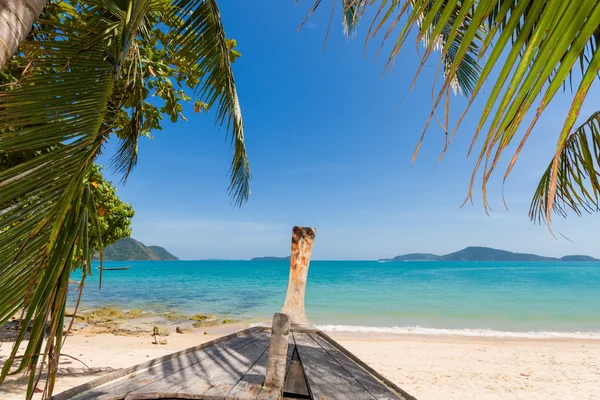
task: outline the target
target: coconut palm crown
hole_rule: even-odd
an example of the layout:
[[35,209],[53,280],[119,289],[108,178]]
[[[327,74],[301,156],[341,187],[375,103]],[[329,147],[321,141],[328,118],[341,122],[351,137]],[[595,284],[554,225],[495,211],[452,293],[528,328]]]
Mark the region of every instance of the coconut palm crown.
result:
[[[374,15],[368,27],[365,46],[376,37],[382,37],[378,55],[386,42],[392,46],[384,68],[390,71],[405,44],[413,38],[425,48],[415,80],[426,62],[437,59],[440,82],[434,82],[435,93],[429,116],[413,156],[414,161],[426,131],[435,119],[447,134],[443,155],[476,98],[481,97],[485,104],[472,138],[469,154],[477,152],[477,160],[471,179],[467,200],[473,199],[473,187],[478,173],[482,174],[481,186],[484,205],[487,211],[487,184],[500,159],[512,142],[519,142],[512,154],[503,178],[508,177],[536,124],[550,102],[562,90],[571,96],[571,106],[564,114],[564,124],[558,128],[556,150],[533,196],[529,214],[533,221],[550,224],[553,212],[565,217],[570,209],[577,214],[599,210],[600,180],[600,154],[599,111],[586,118],[579,113],[592,84],[599,78],[600,54],[597,50],[600,39],[600,1],[590,0],[342,0],[344,32],[355,32],[367,9]],[[451,91],[468,96],[468,102],[459,119],[452,125],[448,117]],[[317,0],[311,9],[309,15],[324,2]],[[488,87],[484,96],[482,89],[487,81]],[[446,114],[439,119],[438,113]]]

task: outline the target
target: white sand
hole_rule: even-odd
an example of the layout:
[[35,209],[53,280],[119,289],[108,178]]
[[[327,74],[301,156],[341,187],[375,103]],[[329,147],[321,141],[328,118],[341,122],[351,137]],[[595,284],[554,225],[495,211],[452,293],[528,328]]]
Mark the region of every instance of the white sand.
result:
[[600,399],[600,341],[564,340],[507,340],[458,337],[433,337],[385,336],[369,337],[344,334],[337,334],[332,336],[348,349],[395,383],[420,400],[461,399],[526,399],[530,400],[569,399]]
[[[545,399],[600,399],[600,341],[566,340],[508,340],[456,337],[429,337],[334,333],[333,337],[355,354],[384,375],[420,400],[459,399]],[[70,358],[62,357],[55,394],[96,378],[114,369],[125,367],[205,342],[238,329],[241,326],[232,325],[224,327],[212,328],[181,334],[170,334],[168,345],[153,345],[151,337],[129,337],[106,334],[96,335],[78,334],[67,339],[64,352],[86,363],[90,369]],[[12,377],[0,387],[0,400],[23,399],[25,384]],[[10,343],[3,343],[0,349],[0,365],[10,350]]]

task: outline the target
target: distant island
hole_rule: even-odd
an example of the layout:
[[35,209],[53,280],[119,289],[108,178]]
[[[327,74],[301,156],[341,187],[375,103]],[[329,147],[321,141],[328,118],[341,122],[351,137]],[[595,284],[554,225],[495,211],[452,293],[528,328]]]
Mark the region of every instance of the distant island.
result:
[[123,238],[103,249],[103,258],[108,261],[115,260],[159,260],[163,261],[168,260],[180,260],[161,246],[147,246],[140,242],[132,238]]
[[284,257],[265,256],[263,257],[256,257],[251,259],[250,261],[283,261],[290,260],[290,256]]
[[413,253],[401,255],[388,259],[382,259],[379,261],[386,262],[409,261],[600,261],[594,257],[583,255],[568,255],[560,258],[539,256],[539,255],[523,253],[517,253],[486,247],[481,247],[471,246],[456,252],[447,254],[442,256],[429,253]]
[[559,260],[564,261],[599,261],[599,260],[593,257],[584,255],[568,255],[563,257]]

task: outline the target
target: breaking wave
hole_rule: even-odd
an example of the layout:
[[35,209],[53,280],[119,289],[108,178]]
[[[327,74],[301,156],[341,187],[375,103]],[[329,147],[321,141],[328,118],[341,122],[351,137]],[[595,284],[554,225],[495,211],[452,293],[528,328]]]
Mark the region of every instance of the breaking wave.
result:
[[484,337],[495,338],[513,338],[536,339],[583,339],[600,340],[600,332],[571,332],[549,331],[501,331],[486,329],[455,329],[429,328],[417,326],[393,327],[359,326],[349,325],[317,325],[314,327],[327,332],[348,332],[371,333],[383,333],[409,335],[450,336]]

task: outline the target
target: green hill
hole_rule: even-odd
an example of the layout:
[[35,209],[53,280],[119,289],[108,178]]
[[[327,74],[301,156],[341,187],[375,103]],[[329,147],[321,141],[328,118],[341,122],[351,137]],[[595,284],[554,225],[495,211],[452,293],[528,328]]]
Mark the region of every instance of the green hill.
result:
[[414,253],[397,256],[391,259],[383,259],[380,261],[474,261],[600,261],[593,257],[582,255],[570,255],[560,258],[539,256],[539,255],[524,253],[517,253],[486,247],[470,246],[462,250],[441,256],[428,253]]
[[177,257],[172,254],[162,247],[158,246],[147,246],[147,248],[151,250],[158,258],[160,260],[179,260]]
[[179,259],[160,246],[147,246],[140,242],[132,238],[124,238],[104,248],[103,252],[104,260],[177,260]]
[[443,256],[443,259],[449,261],[456,260],[491,261],[558,261],[557,258],[538,256],[538,255],[523,253],[517,253],[485,247],[479,247],[471,246],[459,251],[452,253]]

